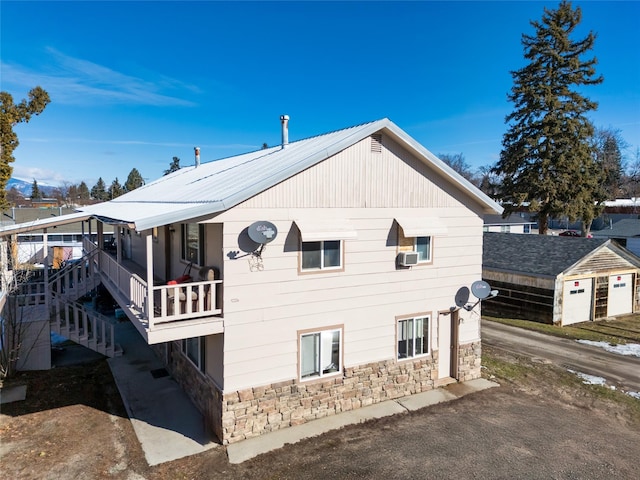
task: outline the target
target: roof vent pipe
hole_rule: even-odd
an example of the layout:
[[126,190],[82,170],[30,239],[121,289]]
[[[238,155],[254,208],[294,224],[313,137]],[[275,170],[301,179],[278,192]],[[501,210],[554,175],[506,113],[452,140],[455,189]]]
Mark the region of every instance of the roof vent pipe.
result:
[[288,141],[288,126],[289,116],[287,115],[281,115],[280,117],[282,128],[282,148],[284,149],[289,142]]
[[200,147],[194,147],[195,155],[195,167],[197,168],[200,164]]

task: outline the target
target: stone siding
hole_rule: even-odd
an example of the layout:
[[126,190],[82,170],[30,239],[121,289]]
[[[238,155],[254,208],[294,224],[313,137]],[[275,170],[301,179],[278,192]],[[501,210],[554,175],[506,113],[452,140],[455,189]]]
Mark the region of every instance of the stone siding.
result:
[[169,367],[174,378],[188,395],[205,418],[206,426],[208,430],[214,434],[221,442],[223,438],[222,423],[222,413],[221,409],[222,401],[222,392],[209,376],[198,370],[196,366],[191,362],[187,358],[182,352],[180,342],[173,342],[171,345],[170,362]]
[[342,376],[301,383],[293,380],[225,394],[223,398],[222,415],[223,444],[233,443],[279,429],[302,424],[316,419],[385,401],[433,389],[438,374],[437,365],[437,351],[430,356],[401,362],[387,361],[345,368]]
[[481,341],[471,343],[459,346],[458,353],[458,381],[462,382],[476,379],[481,377]]
[[[223,444],[229,444],[284,428],[302,424],[316,419],[433,389],[438,377],[438,352],[417,359],[398,362],[392,360],[345,368],[342,376],[326,378],[302,383],[292,380],[224,394],[220,390],[210,378],[197,370],[193,364],[181,353],[179,343],[174,343],[172,349],[170,368],[174,376],[204,415],[208,426]],[[481,352],[480,341],[460,346],[458,357],[459,380],[463,381],[480,378]]]

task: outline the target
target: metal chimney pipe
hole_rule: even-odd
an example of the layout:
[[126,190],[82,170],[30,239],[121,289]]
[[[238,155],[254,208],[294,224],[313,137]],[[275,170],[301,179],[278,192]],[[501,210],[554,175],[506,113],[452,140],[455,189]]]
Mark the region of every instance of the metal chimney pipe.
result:
[[200,147],[194,147],[195,155],[195,167],[197,168],[200,164]]
[[280,117],[282,128],[282,148],[284,149],[289,142],[288,139],[288,126],[289,116],[287,115],[281,115]]

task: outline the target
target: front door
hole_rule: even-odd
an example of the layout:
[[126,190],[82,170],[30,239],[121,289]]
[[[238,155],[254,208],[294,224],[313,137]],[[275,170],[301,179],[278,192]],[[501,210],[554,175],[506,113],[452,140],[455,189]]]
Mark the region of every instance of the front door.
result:
[[457,378],[457,357],[458,347],[457,343],[458,331],[458,311],[453,312],[443,312],[438,315],[438,341],[439,353],[438,376],[440,379],[445,378]]

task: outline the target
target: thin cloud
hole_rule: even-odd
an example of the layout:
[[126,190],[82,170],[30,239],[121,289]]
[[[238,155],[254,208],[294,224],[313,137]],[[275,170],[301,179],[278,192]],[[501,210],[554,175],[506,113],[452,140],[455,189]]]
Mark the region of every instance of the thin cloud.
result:
[[108,67],[86,60],[66,55],[52,48],[47,49],[49,63],[42,66],[39,72],[24,66],[2,62],[0,66],[4,83],[22,86],[36,84],[42,86],[59,103],[79,105],[110,104],[144,105],[153,106],[196,106],[194,102],[168,92],[175,91],[192,94],[198,91],[197,87],[163,75],[158,75],[152,80],[137,77],[116,71]]
[[191,148],[198,144],[201,148],[224,149],[249,149],[259,148],[259,145],[247,144],[204,144],[196,142],[187,143],[181,142],[159,142],[143,140],[109,140],[82,138],[68,138],[54,137],[50,138],[40,137],[26,137],[22,139],[23,142],[27,140],[34,143],[62,143],[67,145],[77,143],[87,144],[128,145],[134,145],[147,146]]

